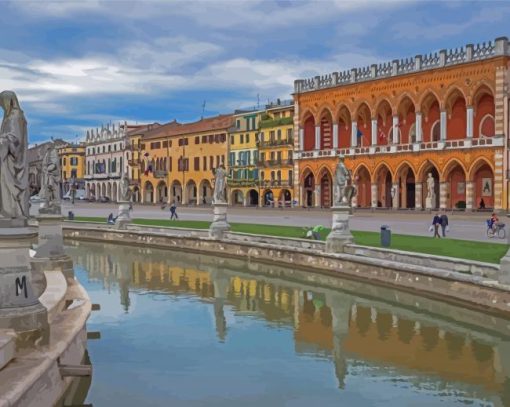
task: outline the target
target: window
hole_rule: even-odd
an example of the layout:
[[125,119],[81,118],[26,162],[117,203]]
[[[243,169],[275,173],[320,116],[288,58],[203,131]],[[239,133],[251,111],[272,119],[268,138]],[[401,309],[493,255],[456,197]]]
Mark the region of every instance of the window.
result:
[[168,141],[163,141],[162,147],[164,148],[168,148]]
[[172,171],[172,157],[169,157],[168,166],[168,170],[171,171]]
[[200,144],[200,136],[196,136],[195,139],[195,144]]
[[71,166],[77,166],[78,164],[78,158],[76,157],[72,157],[71,156],[70,161]]
[[220,135],[220,141],[221,143],[225,143],[226,139],[226,133],[225,135],[224,133]]
[[274,151],[270,153],[270,157],[272,158],[270,158],[273,162],[275,158],[275,152]]
[[222,155],[221,158],[221,162],[224,166],[225,162],[225,155]]
[[212,135],[208,135],[208,143],[212,144],[214,140],[214,135],[210,134]]
[[141,150],[145,150],[145,143],[141,143],[140,146]]
[[260,159],[261,161],[265,161],[266,156],[265,152],[261,152],[263,153],[260,153]]
[[201,139],[201,142],[202,144],[207,143],[207,136],[205,135],[203,135]]
[[279,183],[281,180],[281,172],[279,169],[277,172],[277,179]]
[[251,134],[246,134],[246,143],[249,143],[250,135]]
[[71,172],[71,178],[77,178],[77,171],[76,169],[72,169]]
[[281,162],[282,156],[282,154],[280,150],[278,153],[277,151],[277,158],[278,162]]
[[66,172],[67,171],[63,171],[63,178],[66,179],[67,179]]
[[273,142],[275,141],[275,131],[270,131],[270,141]]
[[235,140],[234,142],[235,138],[232,134],[230,137],[230,143],[232,146],[235,142]]
[[220,134],[219,136],[219,134],[215,134],[214,137],[214,141],[215,143],[219,143]]
[[64,157],[63,160],[63,164],[65,167],[66,163],[66,157]]
[[200,169],[200,159],[199,157],[195,157],[194,160],[194,169],[195,171],[199,171]]
[[206,171],[207,169],[207,157],[204,156],[203,159],[203,170]]
[[238,120],[240,119],[236,120],[236,128],[239,129],[240,129],[240,120]]
[[282,133],[281,134],[281,129],[278,129],[277,132],[277,140],[280,141],[281,141]]
[[256,129],[256,119],[254,116],[252,119],[252,124],[251,129],[254,130]]
[[231,166],[235,165],[235,153],[231,152],[230,154],[229,152],[229,166]]
[[216,167],[218,168],[220,164],[220,157],[218,154],[216,157]]
[[103,146],[102,150],[104,154],[106,152],[106,148],[103,144]]
[[114,151],[118,150],[117,149],[117,145],[115,143],[113,146]]
[[292,136],[292,128],[288,128],[290,129],[287,129],[287,140],[291,140]]
[[293,181],[293,172],[294,171],[290,170],[288,172],[288,179],[289,185],[291,185],[292,187]]
[[211,170],[214,168],[214,157],[212,156],[210,156],[210,160],[209,161],[210,165],[209,166]]
[[240,137],[240,144],[244,144],[244,134],[241,134]]

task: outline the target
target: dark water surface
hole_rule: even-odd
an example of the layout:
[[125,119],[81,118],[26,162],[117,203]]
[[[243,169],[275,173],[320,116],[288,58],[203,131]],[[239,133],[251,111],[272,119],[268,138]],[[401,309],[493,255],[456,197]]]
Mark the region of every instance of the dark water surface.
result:
[[101,339],[88,342],[93,370],[92,384],[86,402],[98,406],[419,406],[443,405],[510,406],[510,321],[392,289],[290,269],[196,254],[91,243],[71,243],[67,250],[75,262],[76,275],[89,293],[93,302],[101,304],[101,311],[92,313],[87,330],[101,332]]

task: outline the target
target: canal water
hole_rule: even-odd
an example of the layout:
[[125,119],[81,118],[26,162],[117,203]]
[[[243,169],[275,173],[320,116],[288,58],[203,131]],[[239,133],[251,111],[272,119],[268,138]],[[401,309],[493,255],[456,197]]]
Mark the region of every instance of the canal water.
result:
[[85,402],[97,406],[400,406],[510,406],[510,321],[485,313],[400,291],[350,280],[280,267],[206,255],[71,241],[67,251],[74,260],[76,276],[88,291],[93,302],[101,304],[101,310],[91,315],[87,330],[100,332],[100,339],[89,341],[88,348],[93,370],[92,382]]

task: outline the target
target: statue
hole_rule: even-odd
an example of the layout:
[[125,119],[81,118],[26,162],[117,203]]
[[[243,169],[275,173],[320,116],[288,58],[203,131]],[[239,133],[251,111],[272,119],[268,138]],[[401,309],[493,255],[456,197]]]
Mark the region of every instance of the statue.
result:
[[21,220],[25,224],[28,217],[29,199],[28,166],[26,157],[28,140],[27,139],[27,124],[23,112],[20,107],[15,93],[10,91],[5,91],[0,94],[0,103],[4,111],[4,115],[0,130],[0,218]]
[[427,194],[427,198],[432,198],[434,195],[435,197],[435,181],[432,175],[433,174],[429,172],[428,174],[427,183],[428,192]]
[[120,188],[120,197],[121,201],[128,202],[131,200],[132,192],[129,185],[129,180],[127,172],[124,172],[121,179]]
[[223,165],[221,165],[212,172],[215,177],[213,196],[213,203],[226,203],[225,191],[226,185],[226,171]]
[[41,189],[39,194],[43,201],[40,206],[39,213],[51,213],[58,214],[60,211],[60,174],[59,157],[54,143],[51,143],[46,149],[42,161],[42,169]]
[[352,200],[356,193],[356,188],[352,184],[352,177],[350,172],[345,166],[344,161],[344,157],[340,156],[339,162],[337,165],[334,178],[334,186],[333,184],[334,192],[334,201],[333,206],[351,206]]

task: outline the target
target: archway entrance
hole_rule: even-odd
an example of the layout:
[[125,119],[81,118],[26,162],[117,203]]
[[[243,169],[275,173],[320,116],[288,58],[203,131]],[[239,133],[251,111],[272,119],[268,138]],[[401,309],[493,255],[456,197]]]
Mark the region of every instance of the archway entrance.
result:
[[473,174],[474,196],[475,201],[474,203],[474,207],[479,207],[482,200],[486,208],[494,208],[494,176],[493,172],[491,168],[487,163],[483,163],[475,170]]
[[154,193],[153,187],[151,183],[150,182],[146,182],[145,187],[145,191],[144,202],[147,203],[153,203]]
[[321,193],[320,197],[321,201],[321,207],[328,208],[332,206],[332,179],[329,171],[325,171],[320,179]]
[[243,192],[237,189],[233,191],[232,190],[231,203],[233,205],[243,205]]
[[189,180],[186,186],[186,202],[183,203],[192,204],[196,204],[197,202],[197,188],[195,183],[193,180]]
[[264,193],[264,202],[263,200],[264,206],[269,206],[273,205],[274,200],[274,196],[272,191],[270,190],[266,190]]
[[398,208],[410,209],[415,208],[415,189],[415,176],[413,171],[409,165],[406,164],[401,168],[397,171],[398,195],[399,196],[394,198],[398,200]]
[[168,193],[166,184],[164,181],[160,181],[158,184],[157,189],[157,202],[162,204],[166,202],[167,202],[167,197]]
[[392,208],[392,197],[391,193],[392,189],[392,177],[391,173],[387,167],[383,165],[376,174],[378,196],[377,197],[377,207]]
[[248,205],[253,206],[258,206],[259,202],[259,195],[257,191],[253,189],[250,189],[248,193]]
[[446,203],[447,208],[466,209],[466,177],[464,169],[456,162],[450,169],[446,175],[445,179],[448,184],[447,196]]
[[315,203],[314,194],[315,189],[315,185],[313,173],[309,172],[305,177],[304,179],[303,188],[303,200],[304,206],[309,207],[313,207]]
[[371,208],[371,180],[370,175],[366,167],[362,166],[357,170],[356,176],[354,177],[356,185],[357,191],[356,199],[357,207],[366,208]]
[[181,185],[179,181],[175,181],[172,183],[171,192],[171,199],[172,203],[174,200],[177,204],[178,203],[182,202],[182,189]]
[[280,193],[279,200],[283,206],[291,205],[292,203],[292,197],[290,191],[286,189],[282,189]]
[[200,200],[199,204],[210,204],[212,200],[212,188],[210,182],[207,180],[203,180],[200,185]]

